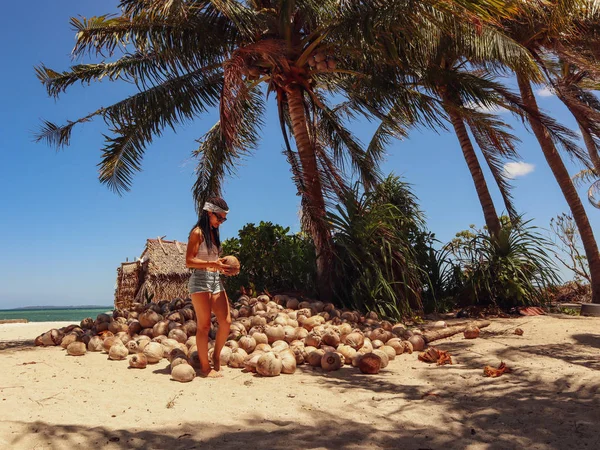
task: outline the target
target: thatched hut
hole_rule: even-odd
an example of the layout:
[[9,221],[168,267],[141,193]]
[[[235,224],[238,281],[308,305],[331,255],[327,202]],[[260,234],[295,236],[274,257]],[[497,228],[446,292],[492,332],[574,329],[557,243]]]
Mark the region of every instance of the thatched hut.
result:
[[170,300],[177,297],[184,298],[188,297],[187,283],[191,272],[185,265],[186,243],[164,240],[160,238],[146,240],[146,247],[137,261],[122,263],[117,270],[117,284],[115,292],[115,308],[126,308],[133,302],[147,303],[148,301],[157,302],[164,299]]

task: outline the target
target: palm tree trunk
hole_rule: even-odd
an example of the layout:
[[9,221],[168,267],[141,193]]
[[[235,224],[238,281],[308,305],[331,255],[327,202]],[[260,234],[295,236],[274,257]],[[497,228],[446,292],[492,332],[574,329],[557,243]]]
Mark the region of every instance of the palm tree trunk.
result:
[[319,174],[315,151],[308,133],[302,89],[297,86],[290,86],[287,93],[287,99],[292,126],[299,157],[302,168],[306,199],[308,204],[303,213],[308,215],[311,222],[310,232],[314,242],[316,252],[317,280],[320,298],[324,301],[330,301],[332,296],[332,284],[331,280],[333,256],[332,252],[333,246],[330,231],[325,220],[326,209],[321,180]]
[[600,176],[600,157],[595,143],[591,134],[587,130],[587,129],[580,124],[579,127],[585,144],[592,163],[595,170],[598,176]]
[[[538,117],[528,114],[528,121],[540,145],[546,159],[559,185],[568,204],[579,231],[588,261],[591,277],[592,303],[600,303],[600,255],[596,241],[585,210],[568,172],[548,132],[543,126]],[[517,72],[517,79],[522,99],[525,106],[532,111],[537,113],[539,109],[529,81]]]
[[463,152],[464,157],[472,177],[484,215],[485,221],[491,236],[495,237],[500,233],[501,225],[496,210],[476,154],[463,120],[457,112],[448,104],[448,100],[444,98],[444,107],[449,116]]

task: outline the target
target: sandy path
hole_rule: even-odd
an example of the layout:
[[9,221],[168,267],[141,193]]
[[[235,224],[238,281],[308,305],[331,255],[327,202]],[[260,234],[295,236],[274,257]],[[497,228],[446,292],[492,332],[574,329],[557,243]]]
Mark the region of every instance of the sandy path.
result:
[[[452,352],[457,365],[440,367],[419,362],[416,354],[398,356],[379,376],[366,376],[349,367],[329,374],[303,366],[296,374],[267,379],[226,367],[223,380],[197,379],[185,385],[170,380],[165,360],[144,370],[128,369],[126,361],[107,361],[107,354],[89,353],[83,357],[68,357],[61,348],[30,348],[33,337],[50,328],[51,324],[0,324],[0,448],[72,449],[79,448],[259,449],[320,448],[350,449],[381,448],[428,449],[596,449],[600,448],[600,319],[561,316],[495,320],[477,340],[464,340],[462,335],[438,342],[437,347]],[[482,376],[483,365],[497,365],[503,359],[515,372],[493,380]],[[522,338],[510,333],[518,326],[526,332]]]

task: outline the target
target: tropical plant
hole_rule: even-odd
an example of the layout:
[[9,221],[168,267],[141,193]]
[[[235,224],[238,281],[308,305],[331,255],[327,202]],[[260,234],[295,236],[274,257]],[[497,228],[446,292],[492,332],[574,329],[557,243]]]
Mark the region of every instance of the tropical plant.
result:
[[548,74],[548,78],[557,97],[565,104],[576,120],[592,166],[582,170],[572,178],[576,186],[586,183],[588,187],[588,201],[595,207],[600,209],[600,200],[595,199],[600,193],[600,155],[599,151],[600,131],[600,102],[594,93],[600,87],[589,71],[580,69],[572,63],[546,58],[542,59]]
[[375,311],[382,316],[397,319],[410,314],[412,310],[422,309],[421,297],[422,283],[416,255],[409,238],[409,229],[417,230],[422,220],[422,213],[416,208],[416,204],[407,184],[403,183],[396,177],[389,176],[375,192],[361,192],[357,186],[343,197],[342,202],[327,216],[332,225],[335,250],[335,269],[334,286],[335,300],[345,306],[361,310]]
[[516,108],[520,105],[504,86],[494,81],[495,75],[506,67],[514,67],[528,73],[533,73],[537,70],[533,61],[523,48],[491,26],[486,25],[477,30],[451,18],[453,33],[442,28],[436,30],[439,38],[422,67],[415,67],[423,89],[439,101],[443,112],[442,118],[450,122],[457,136],[478,195],[488,230],[494,236],[500,232],[500,222],[480,164],[468,132],[469,128],[480,149],[503,198],[506,208],[511,216],[516,216],[510,192],[510,185],[503,171],[503,159],[517,159],[516,144],[517,140],[510,132],[510,128],[489,111],[512,102],[518,104],[512,106]]
[[271,293],[284,292],[300,292],[308,296],[316,294],[316,271],[314,247],[309,237],[303,233],[290,234],[289,229],[269,222],[262,222],[257,226],[253,224],[247,224],[238,232],[238,237],[225,240],[223,244],[223,254],[235,255],[241,263],[241,269],[239,275],[225,278],[225,287],[229,293],[238,293],[243,290],[255,294],[266,291]]
[[465,281],[466,277],[461,267],[452,256],[452,252],[450,246],[435,247],[439,243],[432,235],[425,252],[418,252],[419,257],[419,265],[423,274],[423,289],[422,296],[423,308],[425,313],[436,312],[446,312],[451,310],[457,305],[457,300],[464,289]]
[[[542,66],[544,65],[543,54],[553,53],[566,62],[572,62],[581,69],[589,69],[598,72],[597,65],[589,62],[597,53],[597,21],[590,24],[582,20],[590,14],[593,18],[599,9],[586,0],[556,0],[543,2],[521,2],[521,12],[516,18],[503,22],[502,30],[528,50],[534,59]],[[541,124],[538,105],[532,87],[533,79],[521,71],[515,71],[516,77],[523,102],[528,111],[527,118],[530,126],[539,143],[546,160],[561,189],[580,234],[590,270],[593,303],[600,303],[600,255],[595,237],[585,210],[557,148],[558,143]],[[562,147],[571,155],[581,160],[585,166],[589,166],[588,156],[575,145],[567,145]]]
[[483,230],[472,229],[450,242],[447,247],[464,274],[463,286],[457,298],[458,303],[464,306],[473,304],[484,305],[492,304],[505,308],[544,303],[546,294],[546,288],[558,284],[559,280],[556,267],[548,251],[552,245],[529,221],[524,222],[518,218],[511,221],[505,220],[498,236],[493,238]]
[[[73,127],[99,116],[108,123],[112,134],[107,136],[100,167],[100,180],[119,193],[130,189],[134,173],[140,170],[145,149],[166,129],[194,119],[209,109],[219,105],[220,119],[199,142],[198,179],[193,192],[199,206],[206,197],[220,193],[224,176],[235,169],[239,159],[257,147],[264,118],[265,95],[273,93],[278,106],[279,120],[286,144],[285,153],[302,200],[303,224],[315,243],[321,297],[330,297],[331,233],[324,215],[329,202],[348,192],[346,168],[352,168],[367,190],[377,181],[377,164],[383,153],[385,138],[374,139],[368,149],[363,149],[344,122],[356,114],[381,117],[378,89],[396,84],[396,110],[408,120],[426,104],[403,79],[402,74],[389,74],[379,54],[392,44],[406,68],[422,49],[419,41],[428,39],[421,26],[422,21],[439,21],[448,15],[476,24],[514,14],[516,7],[493,0],[456,0],[452,2],[399,0],[245,0],[120,0],[120,14],[70,20],[77,36],[73,53],[74,58],[87,56],[116,57],[114,61],[76,65],[61,73],[41,65],[36,72],[51,96],[56,97],[77,82],[88,83],[105,79],[136,83],[139,93],[61,126],[46,121],[38,138],[61,147],[69,144]],[[385,132],[400,135],[406,132],[402,121],[384,121]],[[331,95],[349,100],[342,109],[330,106]],[[293,151],[288,132],[297,146]],[[406,87],[400,96],[398,85]]]

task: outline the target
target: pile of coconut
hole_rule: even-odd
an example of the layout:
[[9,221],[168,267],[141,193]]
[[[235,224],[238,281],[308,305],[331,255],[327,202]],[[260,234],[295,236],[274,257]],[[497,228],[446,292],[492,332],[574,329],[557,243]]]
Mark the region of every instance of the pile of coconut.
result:
[[[363,315],[355,311],[337,309],[333,304],[316,301],[303,301],[283,295],[273,296],[261,295],[255,298],[241,296],[231,309],[232,323],[229,337],[220,355],[221,364],[266,376],[294,373],[298,365],[305,364],[328,371],[338,370],[345,364],[358,368],[362,373],[375,374],[388,365],[389,361],[404,353],[423,350],[426,340],[419,329],[408,330],[403,324],[380,320],[374,312]],[[100,314],[96,319],[86,318],[78,325],[49,330],[35,339],[36,345],[46,346],[61,345],[69,355],[80,356],[88,352],[107,352],[109,360],[125,360],[129,357],[129,367],[144,368],[165,358],[169,359],[172,378],[181,382],[191,381],[195,376],[199,363],[196,346],[196,320],[191,300],[176,299],[143,305],[135,302],[129,310],[115,309],[112,314]],[[209,359],[212,360],[217,324],[213,315],[209,338]]]

